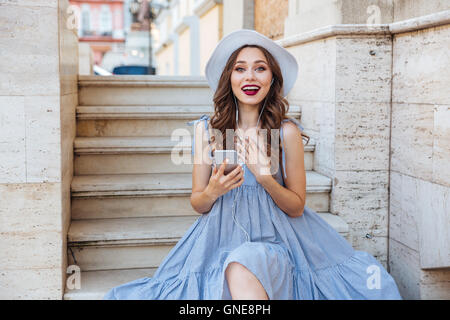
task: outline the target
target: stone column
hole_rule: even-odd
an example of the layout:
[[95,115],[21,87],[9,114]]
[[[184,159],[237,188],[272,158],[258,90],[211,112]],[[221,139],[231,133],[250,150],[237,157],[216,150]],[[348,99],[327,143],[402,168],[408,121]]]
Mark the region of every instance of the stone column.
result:
[[186,18],[189,25],[190,31],[190,59],[191,75],[201,75],[200,66],[200,49],[199,26],[199,20],[197,16],[190,16]]
[[[398,285],[404,299],[449,299],[450,286],[449,257],[449,164],[450,159],[448,74],[450,42],[449,24],[450,20],[450,1],[428,0],[401,0],[393,2],[394,11],[387,1],[356,1],[350,6],[345,6],[346,1],[319,1],[293,0],[290,4],[285,32],[288,36],[279,42],[295,55],[299,63],[299,78],[289,97],[290,103],[302,106],[302,123],[316,142],[314,170],[333,178],[333,190],[331,196],[331,212],[339,215],[349,223],[353,248],[370,252],[389,269]],[[294,15],[305,19],[297,25],[291,24]]]
[[73,152],[72,147],[75,134],[75,108],[77,103],[78,44],[73,13],[68,13],[68,0],[26,0],[2,2],[0,6],[0,70],[0,167],[0,299],[62,299],[67,264],[66,253],[66,235],[70,220],[70,184],[72,177]]
[[[383,21],[392,19],[392,9],[386,5],[391,1],[322,1],[298,1],[298,9],[290,2],[290,8],[304,24],[285,29],[286,37],[280,43],[295,55],[299,64],[299,75],[296,84],[289,97],[290,104],[302,106],[302,122],[306,130],[316,142],[314,162],[314,170],[333,179],[333,186],[331,196],[330,212],[343,218],[349,225],[350,232],[349,239],[355,249],[370,252],[387,268],[388,236],[389,163],[390,114],[392,46],[391,36],[387,25],[366,25],[365,21],[371,21],[372,12],[367,7],[379,3],[378,12],[388,12]],[[293,14],[289,11],[288,24]]]
[[368,251],[387,267],[388,196],[389,174],[390,77],[391,71],[391,40],[386,28],[371,30],[364,28],[337,28],[322,29],[315,37],[307,37],[298,42],[285,40],[281,42],[296,56],[299,63],[299,78],[289,98],[290,103],[302,106],[302,122],[306,131],[316,142],[314,161],[314,170],[333,179],[330,212],[340,216],[349,224],[351,241],[354,249]]
[[391,273],[396,279],[401,293],[406,299],[450,299],[450,93],[449,89],[450,75],[446,70],[450,70],[450,0],[439,2],[446,3],[448,9],[418,17],[433,1],[417,1],[413,4],[417,10],[401,7],[395,12],[405,13],[416,18],[391,24],[390,28],[393,33],[393,75],[391,153],[390,198],[390,233],[389,250]]

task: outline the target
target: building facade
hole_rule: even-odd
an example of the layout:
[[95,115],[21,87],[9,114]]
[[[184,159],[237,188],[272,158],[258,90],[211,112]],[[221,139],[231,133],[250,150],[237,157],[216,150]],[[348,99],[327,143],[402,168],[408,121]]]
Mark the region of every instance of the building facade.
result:
[[[98,65],[102,65],[103,59],[107,52],[117,52],[119,55],[124,53],[124,47],[126,35],[126,28],[130,26],[129,18],[130,14],[127,9],[129,0],[70,0],[70,6],[74,9],[78,16],[78,34],[79,42],[88,43],[93,51],[94,59],[94,64]],[[127,19],[128,25],[125,27],[125,19]]]
[[204,75],[204,70],[208,59],[217,44],[224,35],[241,28],[254,29],[273,39],[280,39],[283,35],[285,18],[288,12],[288,1],[246,0],[171,0],[167,9],[163,10],[155,22],[160,34],[159,41],[155,44],[156,56],[157,74],[164,75]]

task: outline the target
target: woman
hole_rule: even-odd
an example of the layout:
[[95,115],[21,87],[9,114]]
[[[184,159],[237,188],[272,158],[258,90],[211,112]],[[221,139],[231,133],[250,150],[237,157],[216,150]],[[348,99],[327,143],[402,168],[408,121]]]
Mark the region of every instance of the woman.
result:
[[[205,115],[189,124],[204,123],[195,127],[192,152],[194,156],[191,203],[194,209],[202,214],[169,253],[152,277],[142,278],[112,289],[105,295],[107,299],[401,299],[394,280],[374,257],[365,252],[356,250],[315,212],[305,206],[306,180],[303,157],[302,128],[297,121],[286,117],[288,103],[284,98],[295,83],[298,68],[295,58],[286,50],[261,34],[250,30],[239,30],[224,37],[216,47],[206,67],[206,76],[209,84],[215,92],[214,99],[215,112],[211,119]],[[215,166],[213,152],[234,145],[242,165],[225,174],[225,162]],[[235,144],[227,140],[226,128],[237,130]],[[261,143],[266,132],[267,144]]]

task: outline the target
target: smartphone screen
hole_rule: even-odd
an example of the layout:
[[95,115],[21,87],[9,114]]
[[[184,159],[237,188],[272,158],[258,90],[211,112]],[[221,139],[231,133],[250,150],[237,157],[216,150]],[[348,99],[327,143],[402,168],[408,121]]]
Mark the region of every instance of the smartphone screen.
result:
[[238,166],[237,156],[237,152],[234,150],[215,150],[214,154],[215,164],[216,166],[220,167],[220,166],[226,158],[228,161],[227,165],[226,165],[224,173],[228,173],[234,169]]

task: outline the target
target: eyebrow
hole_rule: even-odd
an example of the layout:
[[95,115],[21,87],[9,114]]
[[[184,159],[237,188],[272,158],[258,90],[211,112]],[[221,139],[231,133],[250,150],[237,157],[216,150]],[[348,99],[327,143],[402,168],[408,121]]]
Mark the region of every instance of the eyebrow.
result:
[[[253,62],[256,63],[262,63],[260,62],[267,64],[267,62],[263,60],[257,60]],[[246,61],[237,61],[236,64],[241,63],[246,63]]]

